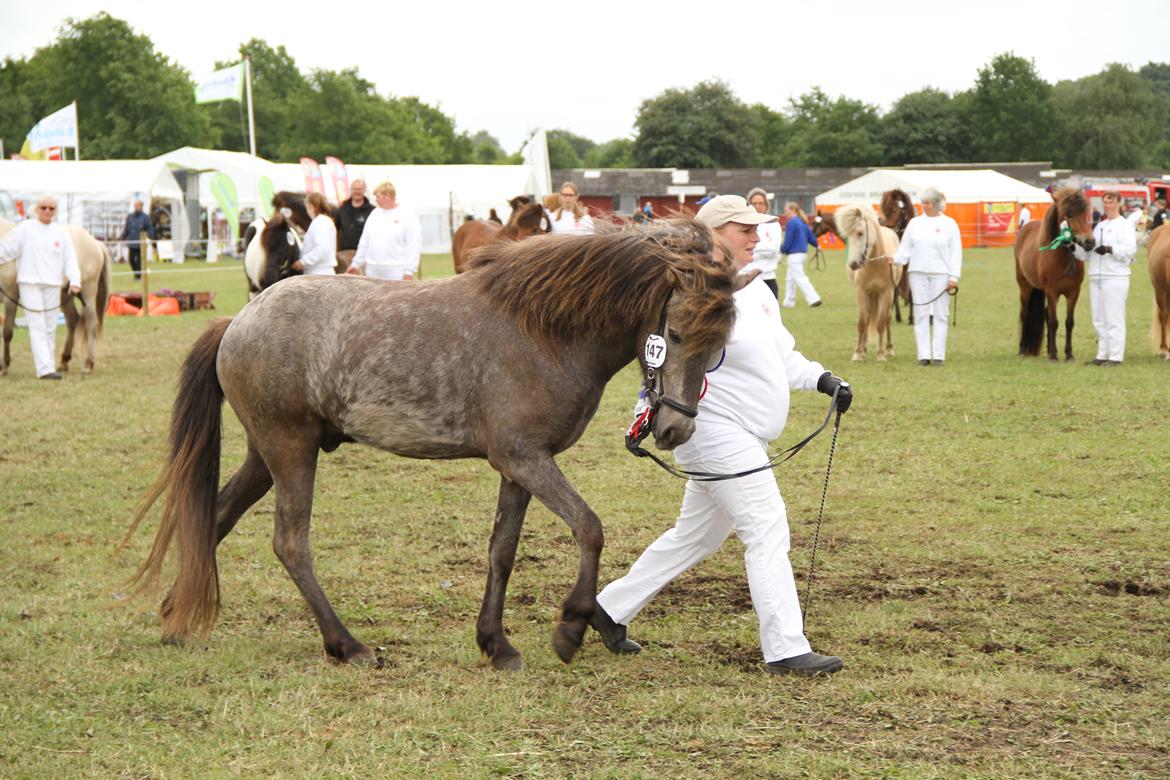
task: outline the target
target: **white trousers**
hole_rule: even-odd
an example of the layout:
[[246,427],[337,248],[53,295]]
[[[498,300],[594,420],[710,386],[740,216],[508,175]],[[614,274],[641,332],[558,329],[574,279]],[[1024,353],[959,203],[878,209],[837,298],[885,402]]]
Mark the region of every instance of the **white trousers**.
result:
[[795,307],[797,298],[797,287],[800,291],[809,305],[820,301],[820,297],[808,277],[805,268],[807,257],[806,253],[787,254],[787,271],[785,281],[785,294],[782,305],[786,307]]
[[60,302],[61,289],[59,285],[19,283],[20,300],[27,318],[30,344],[33,356],[36,376],[40,377],[55,372],[55,340]]
[[[946,274],[929,274],[909,272],[909,282],[913,303],[914,325],[918,360],[928,359],[945,360],[949,318],[950,296],[943,293],[946,289],[949,278]],[[918,304],[937,298],[932,304]]]
[[374,278],[388,280],[401,280],[404,278],[405,270],[404,266],[390,265],[379,265],[367,264],[363,270],[364,275]]
[[[751,598],[759,621],[759,638],[766,663],[811,652],[804,634],[801,611],[793,573],[788,557],[790,542],[785,506],[772,472],[768,470],[740,478],[713,482],[687,481],[682,507],[675,524],[646,549],[625,576],[609,584],[598,596],[598,602],[617,623],[627,625],[671,580],[714,553],[733,530],[745,546],[745,561]],[[767,450],[755,437],[743,432],[745,447],[734,455],[686,465],[688,469],[723,473],[741,471],[763,464],[767,458]]]
[[1130,276],[1117,276],[1115,277],[1089,277],[1089,281],[1091,313],[1092,321],[1098,337],[1097,359],[1121,362],[1124,358],[1126,335],[1125,309],[1130,283]]

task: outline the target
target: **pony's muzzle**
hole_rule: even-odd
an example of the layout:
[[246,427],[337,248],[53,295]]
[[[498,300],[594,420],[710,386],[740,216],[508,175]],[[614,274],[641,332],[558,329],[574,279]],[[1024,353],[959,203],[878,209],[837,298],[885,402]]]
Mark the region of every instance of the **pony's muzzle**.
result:
[[657,413],[653,427],[654,441],[657,449],[668,451],[672,450],[689,440],[695,431],[695,420],[667,408],[662,408]]

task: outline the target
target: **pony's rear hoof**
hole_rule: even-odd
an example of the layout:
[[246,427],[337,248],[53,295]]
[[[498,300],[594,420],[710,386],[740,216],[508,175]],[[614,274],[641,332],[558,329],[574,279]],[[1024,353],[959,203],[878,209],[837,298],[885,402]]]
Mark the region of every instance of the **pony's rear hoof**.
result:
[[583,621],[579,627],[563,622],[558,624],[553,633],[553,647],[560,660],[567,664],[571,662],[583,640],[585,625]]
[[383,667],[383,660],[377,656],[375,652],[363,646],[361,650],[352,652],[341,658],[337,662],[357,667],[379,669]]
[[492,668],[501,671],[518,672],[524,670],[524,665],[523,658],[519,652],[514,651],[511,653],[500,653],[490,659]]
[[855,352],[852,357],[852,362],[862,362],[865,360],[865,356],[863,353],[859,353]]

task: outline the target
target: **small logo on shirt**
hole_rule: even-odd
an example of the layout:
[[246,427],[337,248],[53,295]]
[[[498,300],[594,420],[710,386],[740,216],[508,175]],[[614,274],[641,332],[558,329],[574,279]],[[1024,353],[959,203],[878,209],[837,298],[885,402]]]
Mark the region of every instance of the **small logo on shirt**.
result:
[[61,244],[59,240],[55,240],[53,244],[53,245],[55,249],[59,249],[61,248]]
[[766,316],[770,317],[772,313],[772,308],[767,304],[765,303],[760,305],[763,312]]

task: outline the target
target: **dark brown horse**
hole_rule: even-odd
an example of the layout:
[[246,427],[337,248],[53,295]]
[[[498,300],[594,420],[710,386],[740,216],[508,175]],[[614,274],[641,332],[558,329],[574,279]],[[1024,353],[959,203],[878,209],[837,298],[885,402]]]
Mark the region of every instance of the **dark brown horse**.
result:
[[[603,532],[600,520],[561,473],[553,457],[575,443],[594,414],[609,378],[636,357],[641,360],[648,334],[661,333],[667,345],[664,364],[656,370],[662,396],[693,411],[701,391],[707,359],[725,343],[734,319],[735,270],[716,252],[712,233],[694,221],[659,222],[636,230],[607,231],[595,236],[552,236],[488,245],[476,253],[476,267],[462,275],[427,282],[397,283],[352,276],[293,278],[266,289],[232,320],[217,320],[198,340],[184,363],[172,419],[169,458],[126,537],[165,492],[165,506],[151,553],[136,575],[147,582],[157,579],[171,540],[178,539],[178,577],[162,605],[164,641],[177,641],[210,630],[220,606],[215,549],[248,508],[276,487],[274,550],[315,614],[328,655],[342,662],[376,663],[374,652],[347,632],[313,574],[309,533],[317,458],[346,442],[360,442],[412,458],[485,458],[501,475],[485,593],[477,625],[477,643],[495,668],[521,668],[521,655],[507,640],[502,620],[505,594],[527,506],[533,495],[567,523],[579,548],[579,570],[553,634],[553,647],[565,663],[572,659],[593,613]],[[248,443],[243,465],[219,492],[222,401],[226,398],[243,425]],[[694,419],[664,404],[652,426],[657,447],[670,450],[691,437]]]
[[837,228],[834,216],[832,212],[823,212],[817,208],[815,215],[808,218],[808,223],[814,234],[818,238],[827,233],[831,233],[843,241],[844,239]]
[[[878,222],[894,231],[900,241],[910,220],[917,216],[911,197],[901,189],[895,188],[883,193],[879,206],[880,217]],[[904,274],[897,285],[894,303],[895,321],[903,322],[899,303],[899,297],[906,302],[908,310],[908,324],[914,324],[911,293],[908,274]]]
[[1154,317],[1151,334],[1159,356],[1170,361],[1170,283],[1170,225],[1161,225],[1148,236],[1148,257],[1149,271],[1154,293]]
[[[1065,360],[1073,360],[1072,341],[1075,308],[1084,276],[1084,264],[1076,261],[1068,241],[1073,240],[1089,251],[1095,246],[1091,233],[1089,204],[1079,189],[1067,187],[1054,193],[1054,203],[1043,219],[1030,221],[1018,231],[1014,247],[1016,274],[1020,298],[1020,333],[1019,354],[1023,356],[1038,356],[1047,323],[1047,352],[1050,360],[1057,360],[1056,332],[1058,327],[1057,305],[1061,295],[1066,298],[1065,345]],[[1069,231],[1067,240],[1057,244],[1056,240],[1066,227]]]
[[519,241],[540,234],[548,233],[550,228],[546,212],[541,204],[529,202],[513,210],[507,225],[503,226],[491,220],[475,220],[464,223],[458,228],[452,238],[452,255],[455,271],[458,275],[469,268],[468,255],[474,249],[498,241]]

